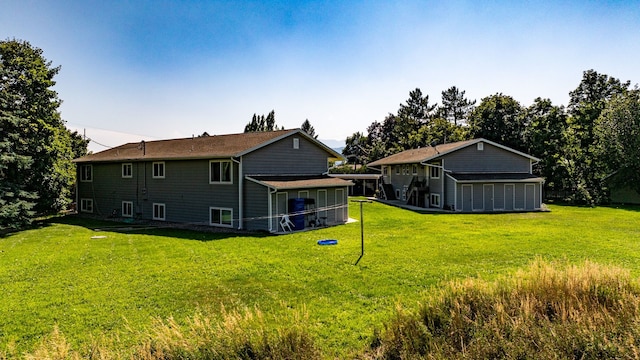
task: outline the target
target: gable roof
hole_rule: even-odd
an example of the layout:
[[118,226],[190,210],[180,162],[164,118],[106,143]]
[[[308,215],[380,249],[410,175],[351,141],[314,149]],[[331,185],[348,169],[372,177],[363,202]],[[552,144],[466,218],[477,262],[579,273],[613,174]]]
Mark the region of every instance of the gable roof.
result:
[[483,138],[475,139],[457,142],[422,148],[406,150],[375,161],[366,165],[369,166],[394,165],[400,164],[419,163],[426,162],[473,145],[482,142],[489,144],[502,149],[530,159],[534,161],[541,161],[539,159],[527,154],[508,147]]
[[92,162],[113,162],[142,160],[146,161],[159,160],[177,160],[211,158],[224,158],[239,157],[254,151],[285,138],[295,135],[304,137],[327,152],[333,158],[343,158],[336,151],[310,136],[300,129],[292,129],[263,132],[256,132],[198,137],[153,141],[145,141],[133,143],[129,143],[93,154],[87,155],[74,160],[75,163]]

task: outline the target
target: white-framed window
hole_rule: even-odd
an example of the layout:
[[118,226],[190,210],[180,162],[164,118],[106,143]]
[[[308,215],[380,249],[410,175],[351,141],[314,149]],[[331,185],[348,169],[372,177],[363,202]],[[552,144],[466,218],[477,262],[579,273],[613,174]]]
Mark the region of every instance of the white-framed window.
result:
[[152,219],[155,220],[165,220],[166,212],[166,208],[165,204],[159,203],[153,203],[153,214]]
[[396,189],[396,199],[400,199],[400,189]]
[[122,217],[133,217],[133,202],[131,201],[122,201],[122,209],[121,211]]
[[123,163],[122,166],[122,178],[132,178],[132,163]]
[[440,207],[440,196],[439,194],[431,193],[430,196],[430,206],[433,207]]
[[233,168],[232,161],[228,160],[218,161],[220,160],[211,160],[210,163],[210,183],[216,183],[233,184]]
[[233,209],[229,208],[224,208],[210,207],[210,225],[214,226],[227,227],[233,227]]
[[83,182],[92,182],[93,175],[92,166],[92,165],[88,164],[90,165],[81,165],[80,168],[80,181]]
[[480,142],[478,143],[477,144],[477,150],[479,151],[483,151],[483,147],[484,143]]
[[299,149],[299,138],[293,138],[293,149]]
[[80,211],[83,212],[89,213],[93,213],[93,199],[92,199],[82,198],[84,199],[80,199]]
[[418,173],[418,166],[417,164],[413,164],[412,167],[412,173],[413,175],[417,175]]
[[389,174],[389,167],[387,166],[382,166],[382,171],[384,176],[388,176]]
[[439,179],[440,177],[441,172],[441,168],[437,166],[430,166],[430,178],[435,179]]
[[165,178],[165,162],[153,162],[152,167],[152,177],[155,178]]

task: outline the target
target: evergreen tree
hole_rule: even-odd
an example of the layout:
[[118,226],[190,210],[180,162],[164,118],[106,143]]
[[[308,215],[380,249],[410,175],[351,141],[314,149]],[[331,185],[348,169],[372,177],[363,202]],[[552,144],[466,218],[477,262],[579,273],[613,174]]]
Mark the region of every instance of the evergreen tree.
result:
[[301,126],[301,130],[305,131],[306,133],[315,139],[319,138],[318,137],[318,136],[315,132],[315,130],[313,126],[311,124],[308,119],[306,119]]
[[451,122],[456,126],[464,124],[474,107],[476,100],[470,101],[465,96],[465,91],[461,91],[455,86],[454,86],[442,92],[442,104],[438,109],[439,116]]
[[275,122],[275,112],[273,109],[265,118],[264,114],[259,116],[254,113],[252,119],[245,127],[244,132],[259,132],[280,130],[284,130],[284,127],[278,128]]
[[[3,188],[19,187],[10,194],[22,194],[12,199],[30,199],[34,205],[31,209],[39,213],[59,211],[69,204],[72,185],[75,179],[75,167],[71,161],[76,154],[82,153],[82,142],[78,142],[79,135],[72,135],[65,126],[58,110],[61,103],[57,93],[52,88],[55,84],[54,78],[58,73],[61,67],[54,67],[44,57],[41,49],[33,47],[29,42],[17,40],[0,41],[0,109],[2,116],[3,136],[3,150],[13,159],[5,169],[1,179]],[[9,207],[15,204],[5,198],[0,206]],[[26,214],[25,210],[14,214]],[[16,179],[16,174],[20,174],[20,178]]]

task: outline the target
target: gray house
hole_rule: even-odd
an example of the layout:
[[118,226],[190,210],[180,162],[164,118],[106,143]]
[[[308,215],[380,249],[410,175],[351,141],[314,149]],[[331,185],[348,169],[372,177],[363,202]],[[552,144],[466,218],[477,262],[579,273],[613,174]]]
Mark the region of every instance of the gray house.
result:
[[389,200],[398,200],[417,207],[444,209],[461,212],[528,211],[540,210],[542,206],[542,186],[545,180],[532,174],[532,167],[539,159],[483,138],[404,151],[368,164],[369,167],[380,168],[382,173],[381,196]]
[[104,216],[113,216],[186,223],[247,230],[284,231],[280,223],[288,213],[291,221],[289,228],[296,230],[311,226],[341,224],[348,220],[347,201],[348,188],[352,182],[327,176],[328,159],[340,159],[341,155],[299,129],[288,130],[211,136],[126,144],[73,160],[77,165],[77,202],[80,212]]

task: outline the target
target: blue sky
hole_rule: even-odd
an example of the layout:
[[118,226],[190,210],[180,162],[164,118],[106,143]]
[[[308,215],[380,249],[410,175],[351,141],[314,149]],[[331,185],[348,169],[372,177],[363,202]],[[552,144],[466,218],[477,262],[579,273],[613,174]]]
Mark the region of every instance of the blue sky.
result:
[[[287,128],[299,127],[308,118],[320,136],[331,146],[357,131],[365,132],[368,124],[396,111],[416,86],[430,96],[431,103],[439,103],[442,91],[454,85],[466,92],[467,97],[478,100],[498,92],[511,96],[527,107],[537,97],[549,98],[556,104],[567,104],[569,92],[577,86],[584,70],[593,69],[635,84],[640,82],[640,1],[397,1],[56,1],[4,0],[0,17],[0,37],[24,39],[43,50],[46,58],[62,68],[55,85],[63,104],[60,110],[70,129],[86,129],[88,136],[103,145],[113,146],[132,141],[192,136],[205,132],[216,134],[241,132],[254,113],[276,112],[276,123]],[[106,149],[95,143],[90,147],[94,152]]]

